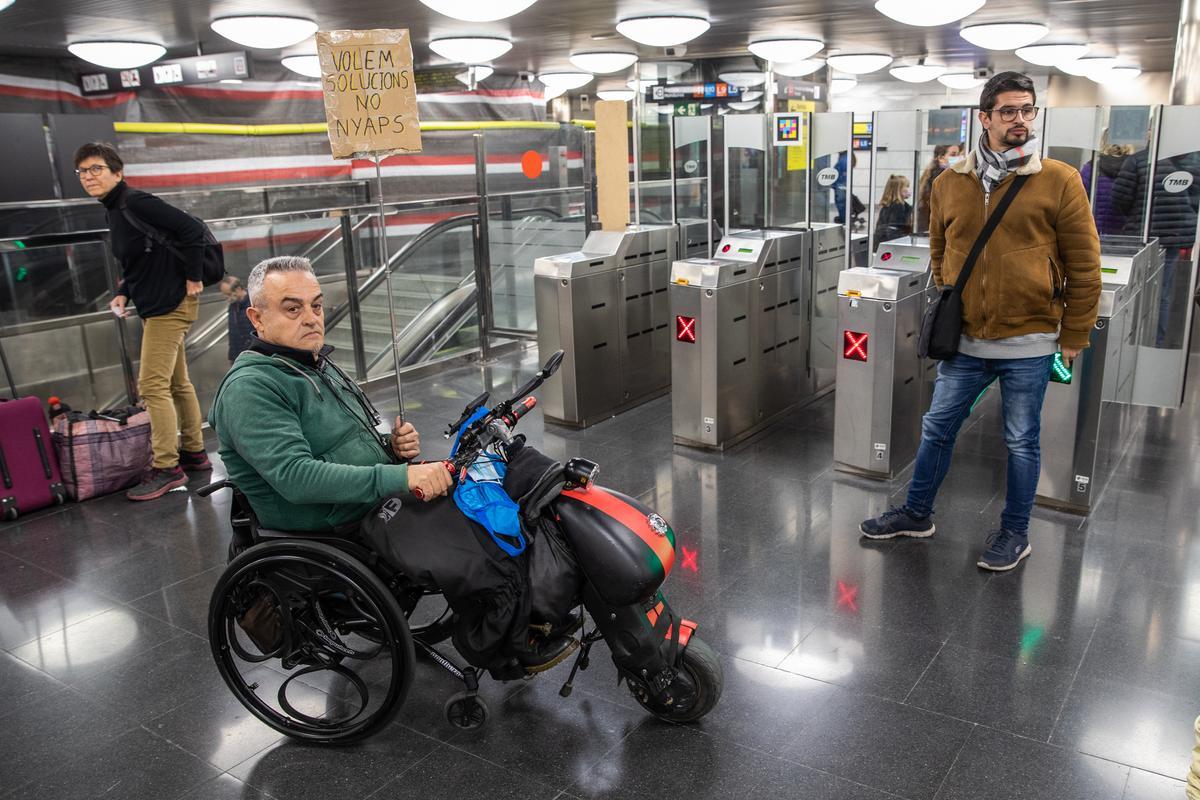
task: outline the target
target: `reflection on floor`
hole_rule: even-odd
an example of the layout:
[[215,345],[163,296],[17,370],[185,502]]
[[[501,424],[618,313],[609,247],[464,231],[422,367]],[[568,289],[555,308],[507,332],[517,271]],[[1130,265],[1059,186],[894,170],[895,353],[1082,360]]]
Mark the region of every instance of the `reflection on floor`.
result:
[[[1013,574],[988,575],[974,566],[981,542],[1003,503],[1004,448],[992,410],[979,414],[964,435],[940,504],[935,539],[874,544],[859,540],[857,522],[903,497],[904,482],[875,483],[832,472],[832,397],[724,456],[672,447],[668,397],[581,432],[545,427],[536,411],[521,425],[533,443],[558,458],[582,454],[602,464],[601,482],[642,498],[673,523],[681,559],[666,588],[677,610],[700,622],[700,633],[724,658],[727,689],[714,713],[690,728],[650,720],[621,686],[605,657],[595,658],[568,700],[557,696],[566,666],[531,681],[485,687],[494,716],[481,732],[458,732],[442,720],[441,705],[456,685],[425,663],[397,723],[359,747],[331,750],[284,742],[235,703],[217,674],[207,650],[206,605],[225,558],[227,498],[178,493],[139,506],[114,497],[33,515],[0,531],[0,797],[372,798],[740,797],[749,798],[1179,798],[1200,705],[1200,502],[1200,415],[1195,391],[1182,412],[1149,415],[1088,519],[1035,510],[1032,558]],[[488,368],[459,368],[407,386],[408,417],[421,429],[429,456],[446,452],[439,431],[483,385],[504,393],[535,368],[529,353]]]

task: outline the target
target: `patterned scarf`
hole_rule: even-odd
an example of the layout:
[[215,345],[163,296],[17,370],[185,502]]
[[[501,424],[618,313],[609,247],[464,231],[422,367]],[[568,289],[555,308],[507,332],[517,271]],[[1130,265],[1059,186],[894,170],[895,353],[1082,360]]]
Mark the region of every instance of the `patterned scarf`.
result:
[[977,153],[977,170],[985,192],[989,194],[1012,172],[1029,163],[1036,149],[1032,144],[1036,138],[1036,134],[1031,131],[1025,144],[999,153],[992,150],[988,144],[988,134],[985,130],[981,136]]

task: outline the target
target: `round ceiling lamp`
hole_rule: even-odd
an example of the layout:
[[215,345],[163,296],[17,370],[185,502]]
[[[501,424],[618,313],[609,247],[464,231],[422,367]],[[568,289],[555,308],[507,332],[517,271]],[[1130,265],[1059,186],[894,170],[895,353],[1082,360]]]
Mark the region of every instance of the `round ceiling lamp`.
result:
[[620,101],[627,102],[634,99],[636,92],[630,89],[616,89],[612,90],[599,90],[596,94],[601,100],[614,101]]
[[951,89],[960,90],[967,90],[976,88],[986,83],[986,79],[980,78],[976,78],[974,74],[969,72],[943,74],[937,78],[939,82]]
[[312,36],[318,29],[317,23],[306,18],[283,16],[249,15],[251,16],[233,16],[214,19],[210,26],[213,31],[225,38],[245,47],[253,49],[279,49],[292,46]]
[[759,86],[764,84],[766,80],[765,74],[760,72],[742,71],[731,71],[719,74],[720,80],[730,85],[736,86],[749,87]]
[[827,56],[828,65],[840,71],[852,74],[868,74],[879,70],[889,65],[893,61],[893,57],[889,55],[876,53],[844,53]]
[[826,65],[824,59],[807,59],[798,62],[782,64],[772,64],[772,69],[776,74],[788,77],[803,77],[812,74]]
[[287,55],[281,59],[282,65],[290,70],[306,77],[315,78],[321,77],[321,69],[318,56],[314,54]]
[[1016,49],[1016,55],[1024,61],[1041,66],[1054,66],[1060,63],[1076,60],[1086,53],[1088,49],[1088,44],[1072,43],[1058,43],[1054,44],[1038,44]]
[[853,89],[857,86],[857,80],[852,78],[839,77],[831,79],[830,92],[833,95],[843,94]]
[[909,83],[925,83],[936,79],[947,72],[947,67],[939,64],[921,64],[900,65],[889,70],[890,74],[899,80]]
[[752,54],[770,62],[781,63],[793,63],[802,61],[809,58],[824,49],[825,43],[819,39],[803,38],[791,38],[789,39],[773,39],[756,41],[749,44],[748,48]]
[[485,65],[472,65],[467,70],[455,75],[455,78],[470,88],[473,76],[475,83],[485,80],[493,74],[494,70],[491,66]]
[[159,44],[123,41],[93,41],[68,44],[68,50],[75,56],[90,63],[110,69],[130,69],[146,65],[162,57],[166,52],[166,48]]
[[1101,77],[1117,65],[1116,57],[1084,57],[1072,61],[1056,64],[1057,68],[1070,75],[1082,77]]
[[1029,22],[1007,22],[1003,23],[991,23],[966,26],[959,31],[961,37],[970,43],[985,49],[1006,51],[1028,46],[1045,37],[1049,32],[1049,28],[1041,23]]
[[592,81],[595,77],[591,74],[584,72],[552,72],[538,75],[538,80],[549,88],[554,89],[560,88],[565,91],[581,87]]
[[1088,77],[1097,82],[1114,83],[1124,83],[1132,80],[1138,77],[1142,72],[1139,67],[1127,66],[1117,66],[1108,70],[1102,75],[1089,75]]
[[472,22],[489,22],[505,19],[523,11],[533,4],[537,0],[488,0],[484,2],[477,0],[420,0],[423,4],[439,13],[457,20]]
[[623,36],[644,45],[658,47],[667,47],[682,44],[697,38],[709,29],[710,23],[704,17],[666,15],[668,16],[647,16],[630,18],[618,22],[616,29]]
[[0,0],[0,12],[12,5],[16,0]]
[[751,91],[743,92],[740,96],[740,101],[747,102],[756,101],[763,97],[763,92],[759,90],[753,90]]
[[966,17],[982,8],[986,0],[941,0],[937,3],[917,2],[913,0],[877,0],[874,5],[877,11],[892,19],[907,25],[927,27],[944,25]]
[[759,107],[760,103],[757,101],[744,101],[730,102],[726,105],[734,111],[750,111]]
[[596,74],[606,74],[620,71],[626,69],[638,60],[638,56],[634,53],[616,52],[585,52],[572,55],[568,58],[572,65],[586,72]]
[[472,65],[491,61],[502,56],[511,50],[513,44],[509,40],[497,37],[446,37],[429,41],[429,48],[438,55],[451,61]]

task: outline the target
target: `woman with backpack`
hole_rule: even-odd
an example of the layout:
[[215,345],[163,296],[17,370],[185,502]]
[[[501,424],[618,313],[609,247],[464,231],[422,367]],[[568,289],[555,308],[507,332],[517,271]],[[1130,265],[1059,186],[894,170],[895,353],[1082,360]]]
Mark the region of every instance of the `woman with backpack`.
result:
[[187,483],[186,471],[211,469],[201,434],[202,417],[196,395],[188,375],[184,346],[187,332],[198,317],[199,295],[203,288],[203,264],[207,229],[201,221],[150,194],[128,187],[123,178],[123,162],[113,145],[95,142],[82,145],[73,158],[84,191],[105,205],[112,251],[123,273],[109,308],[120,318],[131,315],[126,306],[130,299],[143,323],[138,389],[150,416],[153,465],[138,485],[125,492],[129,500],[151,500]]

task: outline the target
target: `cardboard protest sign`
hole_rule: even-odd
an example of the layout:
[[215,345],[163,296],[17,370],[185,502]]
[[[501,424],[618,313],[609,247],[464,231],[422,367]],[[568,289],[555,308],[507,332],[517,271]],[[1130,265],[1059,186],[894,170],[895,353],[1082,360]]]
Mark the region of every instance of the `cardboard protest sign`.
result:
[[316,36],[330,143],[335,158],[349,158],[359,154],[378,155],[421,151],[421,142],[411,44],[407,29],[320,31]]
[[594,108],[596,127],[595,148],[598,215],[602,231],[624,231],[630,219],[629,140],[627,103],[623,101],[598,101]]

